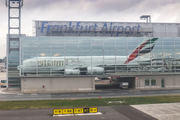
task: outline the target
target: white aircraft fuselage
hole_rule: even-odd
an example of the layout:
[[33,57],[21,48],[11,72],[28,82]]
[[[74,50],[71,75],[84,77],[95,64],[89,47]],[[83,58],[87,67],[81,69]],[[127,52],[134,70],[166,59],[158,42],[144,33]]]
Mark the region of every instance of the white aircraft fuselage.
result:
[[[38,67],[38,73],[49,71],[56,72],[60,71],[64,71],[67,73],[68,71],[71,72],[79,73],[81,69],[87,68],[91,72],[95,70],[95,71],[99,71],[103,72],[104,71],[104,67],[111,67],[115,66],[117,67],[130,65],[137,66],[139,65],[139,61],[138,58],[135,59],[127,64],[125,64],[125,62],[128,58],[128,56],[68,56],[64,57],[36,57],[29,59],[23,61],[22,65],[17,68],[21,68],[21,73],[36,73]],[[143,61],[145,60],[144,58]],[[148,60],[150,59],[145,59]]]

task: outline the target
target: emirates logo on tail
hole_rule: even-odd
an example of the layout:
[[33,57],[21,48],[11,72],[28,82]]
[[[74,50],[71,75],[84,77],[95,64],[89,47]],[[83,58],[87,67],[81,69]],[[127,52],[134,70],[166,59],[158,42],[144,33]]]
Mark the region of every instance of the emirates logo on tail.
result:
[[129,56],[127,60],[126,60],[124,64],[126,64],[133,60],[137,57],[148,53],[152,51],[154,47],[156,39],[157,40],[159,39],[157,38],[149,38],[151,39],[146,40],[148,39],[144,40],[143,41],[136,49],[135,47],[135,49]]

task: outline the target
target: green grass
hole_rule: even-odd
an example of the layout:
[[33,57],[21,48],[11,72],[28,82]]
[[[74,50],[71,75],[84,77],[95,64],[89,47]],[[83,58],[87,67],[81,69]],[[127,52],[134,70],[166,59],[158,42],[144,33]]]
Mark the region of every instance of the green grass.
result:
[[84,99],[66,100],[40,100],[22,101],[0,101],[0,108],[1,110],[8,109],[27,109],[50,108],[57,108],[82,107],[100,106],[104,106],[117,105],[117,104],[108,104],[108,101],[125,101],[125,103],[118,104],[120,105],[128,105],[143,104],[147,104],[164,103],[171,103],[180,102],[180,95],[170,95],[168,96],[158,96],[140,97],[129,97],[111,98],[104,98]]

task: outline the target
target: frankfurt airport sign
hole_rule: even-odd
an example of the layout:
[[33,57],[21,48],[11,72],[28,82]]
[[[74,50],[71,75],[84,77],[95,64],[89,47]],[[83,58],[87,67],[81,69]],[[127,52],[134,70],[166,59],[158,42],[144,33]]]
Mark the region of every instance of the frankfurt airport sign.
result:
[[136,23],[132,24],[127,24],[115,22],[91,22],[71,21],[37,21],[35,22],[36,32],[36,36],[51,36],[55,35],[56,36],[60,36],[65,34],[67,36],[71,34],[75,35],[75,36],[80,34],[82,35],[95,34],[98,36],[102,35],[103,34],[114,33],[114,36],[118,36],[122,34],[126,35],[135,34],[140,34],[141,32],[141,25]]

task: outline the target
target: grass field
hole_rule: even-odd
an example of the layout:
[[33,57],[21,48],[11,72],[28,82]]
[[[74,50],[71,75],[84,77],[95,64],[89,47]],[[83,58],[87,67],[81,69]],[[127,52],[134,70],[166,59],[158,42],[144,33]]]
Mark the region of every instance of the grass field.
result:
[[116,105],[118,104],[116,103],[112,104],[108,104],[109,101],[123,101],[125,102],[117,105],[127,105],[143,104],[147,104],[164,103],[171,103],[180,102],[180,95],[170,95],[168,96],[158,96],[140,97],[127,97],[113,98],[109,98],[85,99],[66,100],[40,100],[22,101],[0,101],[0,108],[1,110],[10,109],[32,109],[37,108],[35,109],[42,108],[60,108],[77,107],[82,107],[99,106],[105,106]]

